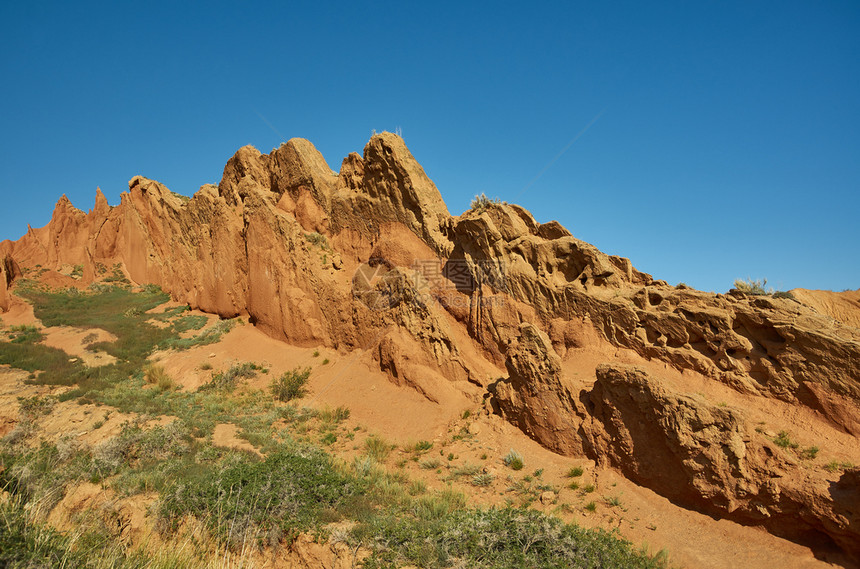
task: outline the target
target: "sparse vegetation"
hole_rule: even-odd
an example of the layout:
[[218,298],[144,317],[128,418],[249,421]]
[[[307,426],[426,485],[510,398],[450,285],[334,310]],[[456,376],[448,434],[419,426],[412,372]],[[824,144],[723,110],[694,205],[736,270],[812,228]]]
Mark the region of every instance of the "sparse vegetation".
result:
[[512,448],[507,455],[503,459],[503,463],[510,468],[514,470],[521,470],[524,466],[524,464],[522,456],[514,450]]
[[786,431],[780,431],[777,436],[777,437],[773,439],[774,444],[782,448],[787,449],[797,449],[800,445],[797,443],[792,441],[788,432]]
[[500,205],[504,203],[498,198],[491,199],[484,194],[486,193],[481,193],[479,196],[477,195],[472,199],[470,209],[477,213],[481,213],[496,205]]
[[283,373],[280,377],[273,379],[270,388],[274,396],[277,400],[286,402],[302,397],[306,394],[306,390],[305,386],[310,375],[310,369],[299,370],[297,367],[296,369]]
[[566,476],[570,478],[581,477],[584,471],[582,467],[573,467],[567,472]]
[[386,441],[382,438],[378,436],[370,436],[365,441],[365,453],[367,456],[380,463],[384,462],[390,453],[396,446]]
[[766,289],[767,279],[754,280],[754,279],[749,278],[747,279],[738,279],[734,281],[734,288],[746,294],[757,295],[763,295],[770,294],[774,291]]
[[155,364],[151,364],[145,367],[144,374],[145,380],[149,383],[157,386],[160,390],[164,391],[172,389],[176,387],[176,385],[172,378],[168,375],[163,367]]
[[802,459],[811,460],[816,458],[820,450],[818,446],[811,446],[801,450],[798,454]]

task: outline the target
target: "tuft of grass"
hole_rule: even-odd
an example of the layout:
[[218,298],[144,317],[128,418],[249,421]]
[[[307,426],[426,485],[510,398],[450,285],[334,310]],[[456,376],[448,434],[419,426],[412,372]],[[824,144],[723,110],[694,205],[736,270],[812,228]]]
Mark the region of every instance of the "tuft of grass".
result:
[[334,409],[327,407],[317,413],[317,416],[321,422],[328,424],[338,424],[349,418],[350,414],[350,410],[344,406],[339,406]]
[[328,241],[326,237],[316,232],[306,233],[305,236],[306,240],[313,245],[324,249],[328,248]]
[[812,446],[801,450],[799,453],[800,458],[803,459],[811,460],[816,458],[820,450],[818,446]]
[[581,477],[584,471],[582,467],[578,467],[573,467],[567,472],[566,476],[570,478]]
[[365,439],[365,454],[369,457],[380,463],[384,462],[391,452],[396,446],[386,441],[382,438],[376,435],[372,435]]
[[597,508],[597,503],[593,501],[589,501],[584,507],[587,511],[591,512],[595,512]]
[[286,372],[279,377],[273,379],[270,385],[271,392],[277,400],[286,402],[302,397],[307,393],[306,384],[310,374],[310,367],[303,370],[296,368]]
[[472,478],[471,482],[473,486],[482,487],[486,487],[491,485],[495,478],[495,476],[491,473],[476,473]]
[[787,449],[797,449],[800,445],[797,443],[792,441],[788,432],[786,431],[780,431],[777,436],[777,437],[773,439],[774,444],[782,448]]
[[583,492],[587,493],[591,493],[595,491],[597,487],[593,484],[588,484],[582,488]]
[[429,470],[434,470],[442,466],[442,462],[439,459],[433,458],[420,462],[419,465],[422,469]]
[[519,453],[512,449],[511,449],[507,455],[503,459],[503,463],[510,468],[514,470],[521,470],[524,466],[523,458]]
[[172,378],[168,375],[163,367],[155,364],[150,364],[144,368],[144,377],[147,383],[155,385],[162,391],[167,391],[176,387],[176,385]]
[[492,199],[486,196],[485,193],[481,193],[480,196],[476,195],[471,202],[470,209],[477,213],[481,213],[496,205],[499,205],[503,203],[499,198],[494,198]]

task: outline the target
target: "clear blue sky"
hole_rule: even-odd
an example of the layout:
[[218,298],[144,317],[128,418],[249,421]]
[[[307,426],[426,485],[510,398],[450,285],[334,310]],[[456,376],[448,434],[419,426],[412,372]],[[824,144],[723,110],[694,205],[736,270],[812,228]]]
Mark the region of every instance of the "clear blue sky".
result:
[[218,182],[227,159],[242,145],[252,144],[265,153],[292,136],[311,139],[335,170],[348,152],[361,150],[373,131],[402,129],[403,137],[456,215],[480,192],[524,205],[541,221],[557,219],[579,237],[610,253],[629,257],[638,268],[674,284],[680,281],[705,290],[726,291],[736,277],[766,278],[775,288],[860,288],[860,3],[819,1],[514,3],[431,2],[422,7],[402,2],[299,3],[173,3],[4,2],[0,12],[0,145],[0,239],[20,237],[27,227],[47,224],[55,202],[63,192],[81,209],[91,209],[97,185],[115,205],[130,178],[141,173],[189,196],[205,183]]

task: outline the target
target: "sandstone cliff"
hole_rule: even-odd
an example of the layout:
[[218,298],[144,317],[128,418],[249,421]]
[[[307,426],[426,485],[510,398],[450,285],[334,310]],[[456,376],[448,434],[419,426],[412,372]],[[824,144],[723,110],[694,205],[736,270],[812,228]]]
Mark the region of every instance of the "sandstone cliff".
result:
[[243,315],[268,335],[299,345],[368,350],[392,379],[443,405],[452,392],[487,398],[496,410],[548,448],[564,454],[585,454],[684,505],[803,540],[822,535],[843,550],[859,556],[855,469],[836,479],[806,473],[755,431],[741,413],[706,403],[642,370],[621,366],[612,356],[585,381],[568,378],[562,368],[587,345],[622,350],[761,400],[803,408],[849,436],[860,436],[860,333],[850,297],[837,301],[795,294],[796,300],[739,293],[715,294],[671,286],[635,269],[627,259],[603,254],[555,222],[540,224],[521,206],[490,202],[456,217],[449,214],[439,192],[398,136],[385,132],[370,139],[362,155],[349,154],[336,174],[309,141],[294,138],[266,155],[244,146],[227,162],[220,184],[203,186],[191,199],[173,193],[156,181],[134,176],[119,205],[112,208],[98,190],[94,208],[86,214],[61,197],[47,226],[0,244],[0,310],[5,310],[16,279],[40,266],[53,275],[80,266],[80,279],[62,281],[83,286],[119,270],[137,284],[158,284],[176,300],[224,317]]

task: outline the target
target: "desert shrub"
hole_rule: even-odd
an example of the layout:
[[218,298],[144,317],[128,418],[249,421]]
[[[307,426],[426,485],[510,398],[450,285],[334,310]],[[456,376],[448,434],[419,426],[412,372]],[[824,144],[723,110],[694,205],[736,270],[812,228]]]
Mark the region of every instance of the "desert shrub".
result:
[[485,487],[491,485],[495,477],[492,473],[478,473],[473,476],[471,481],[472,485],[480,487]]
[[303,370],[296,368],[281,375],[281,376],[272,380],[270,387],[272,393],[277,400],[284,402],[303,397],[306,393],[306,384],[310,374],[310,367]]
[[256,376],[260,366],[249,362],[242,363],[233,365],[225,371],[213,374],[211,380],[201,387],[201,389],[218,389],[232,391],[236,386],[240,379],[249,379]]
[[818,446],[812,446],[801,450],[798,454],[799,454],[800,458],[804,459],[811,460],[816,458],[820,450]]
[[470,209],[478,213],[485,211],[494,205],[498,205],[504,203],[498,198],[491,199],[483,193],[479,196],[477,195],[472,199]]
[[220,320],[191,338],[170,338],[161,345],[166,348],[178,350],[185,350],[193,347],[212,344],[220,341],[222,336],[230,331],[237,324],[238,319]]
[[503,459],[503,463],[507,466],[514,470],[521,470],[524,466],[524,464],[522,456],[514,450],[512,448],[507,455]]
[[789,291],[776,291],[771,295],[775,298],[782,298],[794,301],[797,301],[796,297]]
[[763,295],[770,294],[771,291],[765,288],[767,283],[767,279],[754,280],[754,279],[749,278],[745,280],[740,279],[734,280],[734,288],[746,294],[757,295]]

